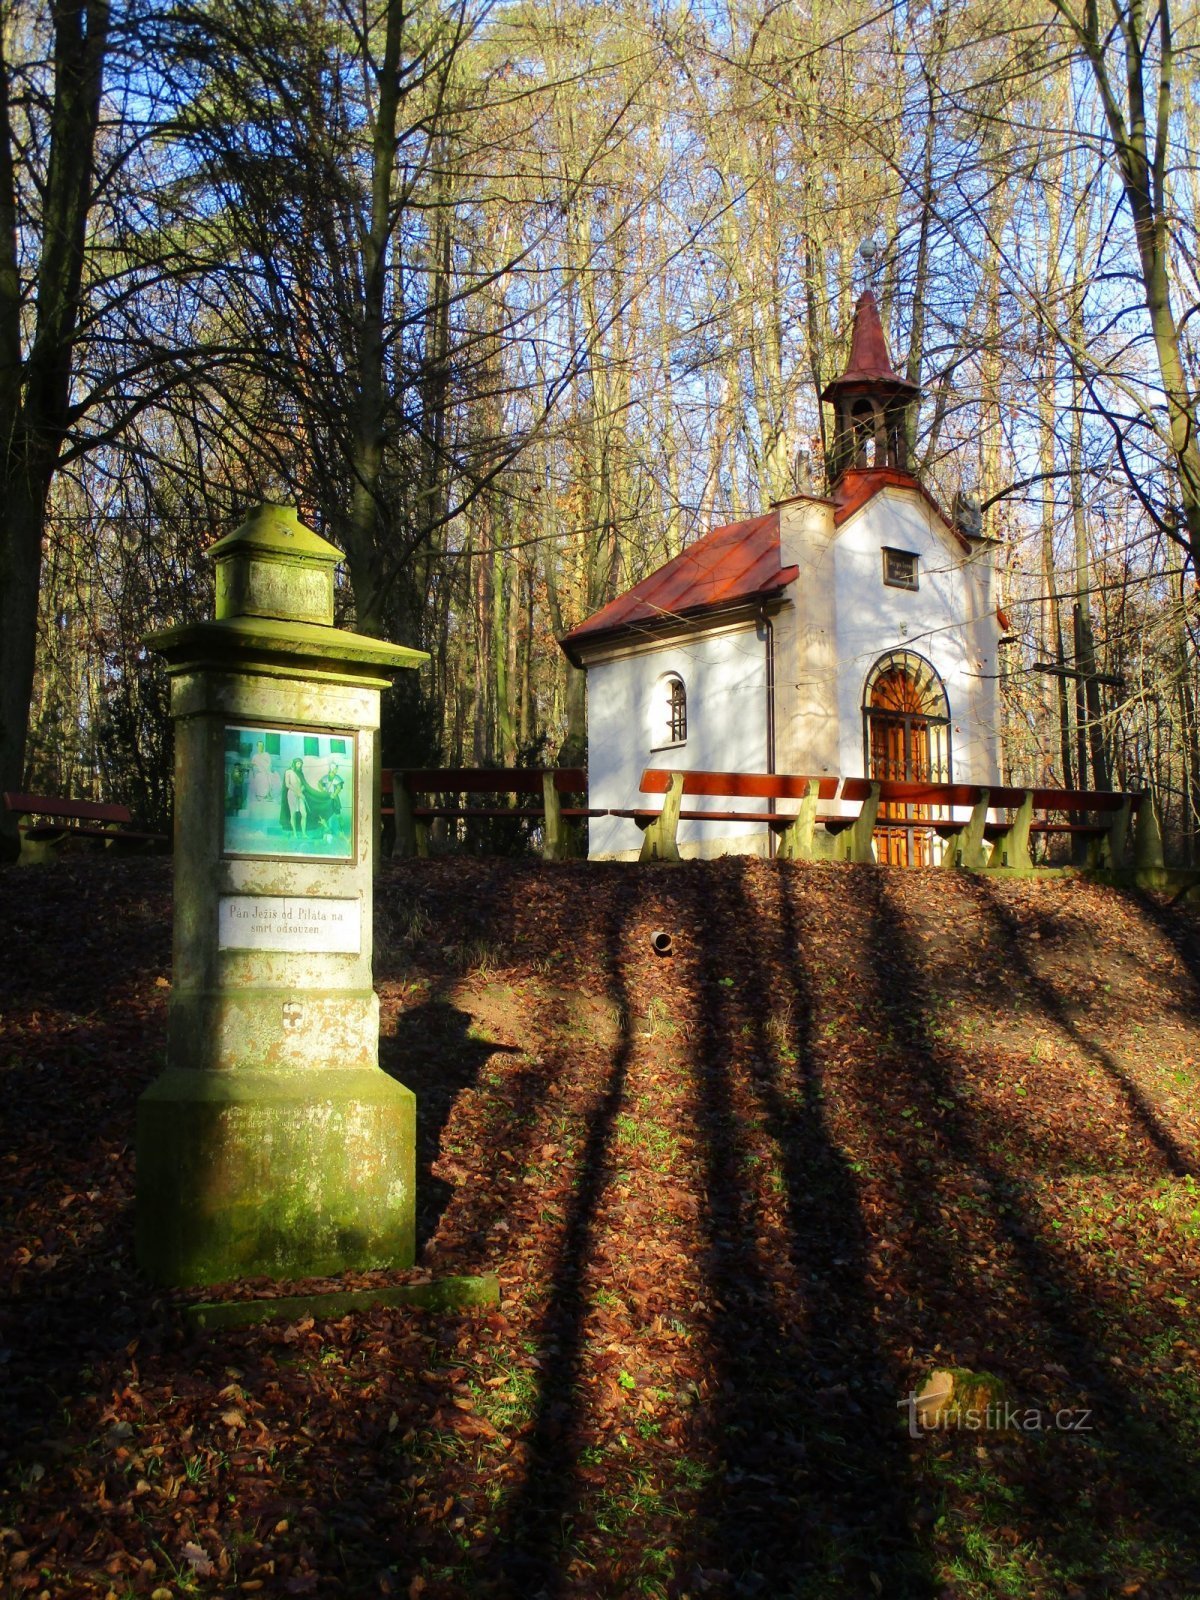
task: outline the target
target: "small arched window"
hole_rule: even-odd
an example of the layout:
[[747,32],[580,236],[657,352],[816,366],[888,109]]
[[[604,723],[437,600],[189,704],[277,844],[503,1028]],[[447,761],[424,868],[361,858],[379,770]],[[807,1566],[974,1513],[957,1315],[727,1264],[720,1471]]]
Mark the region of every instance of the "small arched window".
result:
[[668,673],[656,682],[650,710],[649,736],[651,747],[656,748],[683,744],[687,741],[688,728],[686,687],[682,677],[675,673]]
[[672,676],[668,681],[669,734],[672,743],[681,743],[687,740],[687,707],[686,690],[682,679]]

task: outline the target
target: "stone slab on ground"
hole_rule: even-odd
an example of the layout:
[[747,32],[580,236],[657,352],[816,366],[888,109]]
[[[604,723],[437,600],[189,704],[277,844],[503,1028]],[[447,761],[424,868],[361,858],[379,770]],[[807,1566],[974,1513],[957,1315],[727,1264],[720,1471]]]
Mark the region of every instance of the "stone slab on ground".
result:
[[378,1307],[412,1307],[434,1311],[447,1311],[497,1305],[499,1301],[499,1280],[493,1273],[476,1276],[458,1276],[379,1288],[248,1300],[198,1303],[184,1309],[184,1320],[194,1332],[208,1332],[249,1326],[276,1319],[295,1319],[308,1315],[322,1319],[342,1316],[350,1312]]

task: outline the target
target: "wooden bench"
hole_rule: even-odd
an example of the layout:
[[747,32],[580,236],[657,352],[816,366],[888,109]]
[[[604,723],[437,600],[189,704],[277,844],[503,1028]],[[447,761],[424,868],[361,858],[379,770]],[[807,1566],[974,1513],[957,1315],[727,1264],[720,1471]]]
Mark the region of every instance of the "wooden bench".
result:
[[131,810],[125,805],[12,792],[3,792],[4,811],[19,818],[36,819],[18,823],[22,841],[22,855],[25,860],[43,859],[75,840],[94,847],[146,849],[168,843],[166,835],[134,829]]
[[[613,809],[611,815],[632,819],[644,832],[639,860],[679,860],[677,830],[680,820],[755,823],[768,826],[779,838],[778,856],[787,859],[806,859],[812,855],[814,830],[821,823],[834,828],[850,828],[856,819],[817,815],[819,803],[835,798],[839,779],[804,775],[701,771],[679,772],[649,768],[642,775],[640,786],[642,793],[664,795],[661,809],[639,808]],[[799,810],[683,809],[683,796],[799,802]]]
[[[448,768],[444,769],[383,769],[381,816],[386,824],[392,818],[396,852],[406,855],[428,856],[430,823],[435,820],[539,820],[543,822],[543,858],[560,861],[575,853],[568,827],[582,819],[607,814],[585,806],[563,805],[561,796],[587,792],[587,773],[579,768],[527,769]],[[458,796],[501,794],[537,797],[533,804],[508,806],[462,803]],[[439,804],[422,803],[422,796],[439,797]]]
[[[1030,839],[1064,836],[1086,843],[1086,865],[1093,867],[1122,867],[1133,826],[1134,865],[1141,869],[1163,867],[1161,828],[1154,798],[1150,790],[1138,792],[1068,790],[1039,788],[1021,791],[991,790],[991,804],[1012,809],[1015,814],[1008,826],[984,831],[992,843],[987,865],[1026,868],[1031,866]],[[1090,814],[1098,820],[1084,820]]]
[[[1087,843],[1087,866],[1110,866],[1123,864],[1133,814],[1139,818],[1135,843],[1138,865],[1161,865],[1161,837],[1153,804],[1141,793],[1022,788],[889,780],[846,779],[841,786],[841,799],[866,803],[869,792],[875,790],[879,807],[899,806],[919,808],[916,816],[878,816],[875,828],[927,828],[944,840],[943,867],[1010,867],[1026,870],[1033,866],[1030,840],[1067,836]],[[929,809],[969,808],[972,813],[968,822],[919,814]],[[988,811],[1011,811],[1010,821],[988,821]],[[1078,820],[1091,814],[1105,820]]]
[[[642,793],[664,795],[661,811],[638,808],[615,811],[611,814],[631,818],[645,831],[640,860],[678,860],[677,830],[680,820],[765,823],[781,836],[781,858],[873,862],[875,834],[882,828],[927,828],[944,841],[942,864],[947,867],[1033,869],[1030,839],[1064,835],[1086,841],[1090,867],[1123,866],[1131,823],[1135,817],[1134,858],[1139,869],[1163,866],[1161,833],[1155,803],[1150,793],[1038,789],[861,778],[813,778],[788,774],[680,772],[649,768],[642,774]],[[683,809],[684,795],[801,801],[799,812]],[[859,806],[858,814],[819,815],[818,802],[835,798]],[[969,820],[919,814],[936,809],[951,812],[971,808]],[[880,808],[918,808],[918,815],[880,816]],[[1013,812],[1009,821],[988,821],[989,811]],[[1078,820],[1089,815],[1104,818],[1099,821]]]

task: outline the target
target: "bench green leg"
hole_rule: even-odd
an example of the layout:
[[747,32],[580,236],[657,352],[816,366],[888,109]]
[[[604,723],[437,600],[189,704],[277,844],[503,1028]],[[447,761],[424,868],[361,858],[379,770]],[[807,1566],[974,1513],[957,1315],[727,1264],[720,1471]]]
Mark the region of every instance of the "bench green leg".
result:
[[1134,841],[1134,855],[1135,867],[1139,870],[1159,870],[1165,866],[1161,829],[1156,798],[1153,790],[1147,789],[1141,796],[1137,811]]
[[968,821],[963,829],[946,841],[942,863],[943,867],[976,870],[985,866],[987,861],[987,854],[984,843],[984,830],[990,802],[990,790],[983,789]]
[[795,819],[782,830],[776,859],[811,861],[814,857],[815,834],[820,782],[814,779],[809,782],[806,793]]
[[22,832],[20,839],[20,847],[18,864],[23,866],[34,865],[46,865],[58,858],[60,841],[37,839],[30,839]]
[[1132,816],[1132,800],[1128,798],[1114,815],[1107,832],[1102,838],[1089,841],[1088,866],[1100,868],[1119,868],[1123,865],[1128,841]]
[[1032,860],[1029,848],[1029,837],[1033,814],[1033,791],[1027,790],[1012,824],[993,844],[988,861],[989,867],[1004,867],[1024,871],[1032,871]]
[[868,863],[875,860],[873,838],[879,803],[879,783],[872,783],[868,796],[864,801],[859,815],[850,828],[837,838],[841,848],[841,858],[852,863]]
[[659,815],[646,826],[639,858],[643,862],[659,860],[673,862],[680,861],[677,842],[677,831],[683,793],[684,775],[679,772],[671,772]]

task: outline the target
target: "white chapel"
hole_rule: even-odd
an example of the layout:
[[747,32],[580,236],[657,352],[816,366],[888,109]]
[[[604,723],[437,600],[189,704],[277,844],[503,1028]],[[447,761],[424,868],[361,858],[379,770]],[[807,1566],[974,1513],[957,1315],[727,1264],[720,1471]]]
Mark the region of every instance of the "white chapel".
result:
[[[951,519],[908,469],[903,418],[919,391],[893,370],[875,299],[866,291],[857,304],[848,365],[821,396],[835,411],[828,495],[798,494],[747,520],[716,528],[561,638],[561,647],[587,673],[589,805],[622,810],[652,804],[639,788],[645,767],[996,784],[999,780],[998,641],[1004,625],[993,594],[993,542]],[[772,835],[766,824],[683,822],[678,831],[682,855],[769,854]],[[591,823],[589,854],[594,858],[636,858],[642,837],[635,821],[606,815]],[[728,810],[727,801],[695,801],[697,809]]]

